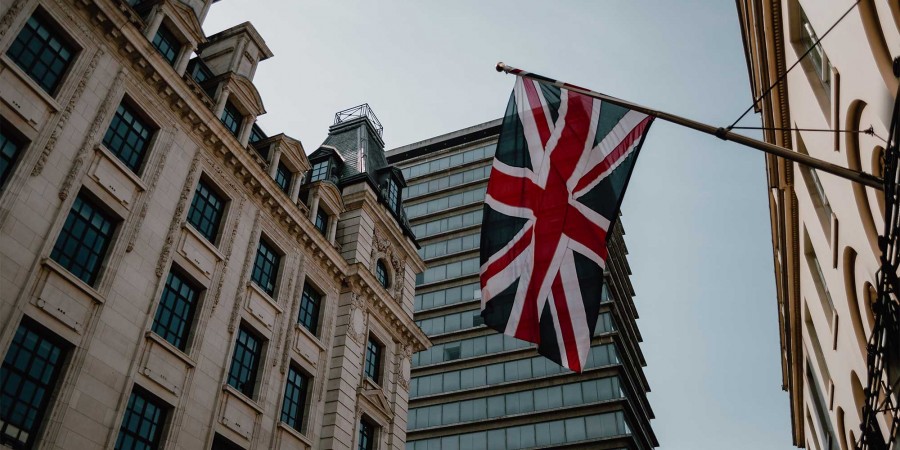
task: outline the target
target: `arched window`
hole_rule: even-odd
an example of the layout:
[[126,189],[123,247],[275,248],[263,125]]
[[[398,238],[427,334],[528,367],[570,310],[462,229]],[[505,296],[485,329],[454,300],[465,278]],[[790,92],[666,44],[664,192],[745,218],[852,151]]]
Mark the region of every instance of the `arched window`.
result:
[[390,283],[388,272],[383,260],[379,259],[376,264],[375,273],[376,277],[378,281],[383,287],[388,288]]

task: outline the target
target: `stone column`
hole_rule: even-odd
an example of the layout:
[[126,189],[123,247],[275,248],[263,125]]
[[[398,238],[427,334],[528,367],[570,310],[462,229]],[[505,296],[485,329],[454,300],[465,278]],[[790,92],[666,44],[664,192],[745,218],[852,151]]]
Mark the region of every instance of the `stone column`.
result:
[[282,151],[279,145],[275,145],[274,150],[270,159],[269,174],[274,180],[276,174]]
[[152,18],[149,24],[145,30],[145,35],[151,44],[160,26],[163,19],[164,14],[162,12],[160,6],[155,6],[152,13]]

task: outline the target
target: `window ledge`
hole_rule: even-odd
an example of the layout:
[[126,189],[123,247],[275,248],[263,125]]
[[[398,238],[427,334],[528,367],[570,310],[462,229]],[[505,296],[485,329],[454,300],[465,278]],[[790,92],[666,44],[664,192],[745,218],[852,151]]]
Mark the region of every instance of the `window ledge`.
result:
[[263,409],[258,403],[241,392],[229,384],[225,383],[222,389],[227,393],[246,404],[248,406],[261,415],[263,414]]
[[188,355],[154,332],[152,331],[146,331],[145,336],[147,339],[161,346],[167,350],[182,361],[187,365],[192,368],[196,367],[196,362]]
[[[63,109],[56,99],[45,91],[34,81],[14,62],[4,53],[0,57],[0,59],[8,69],[18,77],[49,105],[53,112],[58,112]],[[65,83],[68,73],[60,79],[60,84]]]
[[136,174],[117,157],[101,142],[95,147],[95,151],[101,154],[114,165],[137,186],[140,191],[145,192],[149,189],[147,187],[143,182],[139,175]]
[[295,327],[299,332],[307,337],[319,348],[320,352],[325,350],[326,348],[324,343],[304,326],[298,323],[295,323]]
[[267,293],[254,282],[251,279],[248,283],[250,290],[254,291],[264,299],[279,313],[283,313],[284,309]]
[[81,291],[87,295],[98,304],[103,304],[105,301],[102,295],[94,288],[72,274],[58,263],[50,258],[46,257],[41,260],[42,265],[71,283]]
[[182,225],[185,231],[189,233],[212,253],[213,253],[218,260],[222,262],[225,258],[224,257],[215,245],[210,242],[206,237],[202,235],[188,222],[184,221]]
[[303,434],[284,422],[279,420],[278,424],[278,428],[285,432],[289,434],[296,439],[300,441],[309,448],[313,447],[312,441]]

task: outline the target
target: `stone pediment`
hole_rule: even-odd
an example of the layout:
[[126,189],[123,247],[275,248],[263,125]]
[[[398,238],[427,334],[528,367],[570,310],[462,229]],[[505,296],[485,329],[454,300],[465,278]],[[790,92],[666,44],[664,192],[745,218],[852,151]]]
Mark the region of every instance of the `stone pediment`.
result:
[[361,383],[359,395],[360,397],[365,399],[372,406],[374,410],[382,414],[384,418],[388,418],[392,417],[392,413],[390,403],[384,393],[383,389],[375,384],[365,376]]
[[177,1],[170,0],[165,2],[170,18],[179,25],[179,29],[188,34],[190,39],[199,45],[206,42],[206,37],[202,30],[201,24],[198,20],[194,10],[189,6]]
[[225,87],[240,99],[240,103],[254,115],[261,115],[266,113],[261,97],[254,84],[247,78],[241,75],[234,73],[229,73],[225,78]]

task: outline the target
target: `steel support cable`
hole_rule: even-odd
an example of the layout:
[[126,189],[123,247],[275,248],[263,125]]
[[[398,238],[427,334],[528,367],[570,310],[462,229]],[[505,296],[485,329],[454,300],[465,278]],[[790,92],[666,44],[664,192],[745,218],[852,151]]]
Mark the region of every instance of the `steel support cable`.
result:
[[[900,298],[900,282],[897,272],[900,261],[900,147],[900,90],[899,88],[894,104],[885,158],[884,188],[885,200],[885,222],[884,235],[879,237],[878,246],[881,251],[880,268],[877,274],[877,296],[872,305],[874,325],[867,347],[867,385],[864,392],[866,398],[862,411],[861,435],[857,445],[860,450],[884,450],[897,441],[900,424],[900,381]],[[886,442],[878,420],[881,414],[885,414],[885,423],[889,428]]]
[[753,102],[731,125],[726,128],[728,130],[734,129],[736,124],[740,122],[753,108],[777,86],[781,83],[788,73],[798,65],[805,57],[809,55],[830,32],[859,4],[861,0],[856,0],[845,13],[838,18],[836,22],[829,27],[824,34],[819,38],[783,73],[761,94]]

